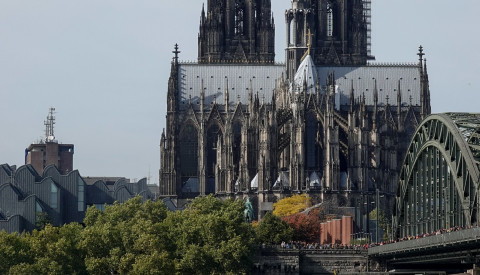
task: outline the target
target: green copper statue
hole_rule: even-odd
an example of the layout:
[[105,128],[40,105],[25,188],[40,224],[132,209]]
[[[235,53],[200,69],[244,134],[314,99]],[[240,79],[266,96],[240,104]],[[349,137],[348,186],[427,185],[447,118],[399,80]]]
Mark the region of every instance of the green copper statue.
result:
[[254,212],[253,207],[249,199],[248,197],[245,203],[244,217],[246,222],[251,223],[253,220]]

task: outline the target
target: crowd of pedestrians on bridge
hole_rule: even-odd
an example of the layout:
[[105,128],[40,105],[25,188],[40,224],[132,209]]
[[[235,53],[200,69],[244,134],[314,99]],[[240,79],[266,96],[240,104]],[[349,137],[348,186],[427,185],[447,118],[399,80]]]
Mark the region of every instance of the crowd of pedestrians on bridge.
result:
[[279,246],[283,249],[289,249],[310,250],[357,250],[366,249],[366,246],[362,245],[353,245],[331,244],[309,243],[306,242],[295,241],[291,242],[282,242]]
[[379,242],[381,243],[375,243],[360,245],[354,245],[332,244],[309,243],[305,242],[298,241],[288,242],[283,242],[279,245],[270,245],[262,244],[262,248],[266,248],[268,247],[285,249],[304,250],[363,250],[372,247],[395,243],[423,238],[452,232],[461,231],[465,229],[470,229],[475,226],[463,227],[456,226],[451,228],[437,230],[430,233],[425,233],[413,236],[409,236],[394,240]]
[[419,239],[432,236],[459,231],[461,231],[465,229],[470,229],[474,227],[474,226],[463,227],[455,226],[455,227],[444,229],[437,230],[430,233],[423,233],[418,235],[412,236],[407,236],[399,239],[381,242],[379,243],[370,244],[369,247],[382,246],[380,245],[389,244],[412,240]]

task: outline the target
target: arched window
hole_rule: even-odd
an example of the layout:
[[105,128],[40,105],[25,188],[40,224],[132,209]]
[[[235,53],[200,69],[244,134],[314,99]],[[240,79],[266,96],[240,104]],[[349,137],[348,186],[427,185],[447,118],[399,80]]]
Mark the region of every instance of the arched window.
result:
[[242,126],[240,122],[238,122],[234,124],[233,129],[233,145],[232,143],[233,151],[233,163],[235,168],[235,172],[238,176],[239,168],[239,164],[241,156],[241,144],[242,136],[241,129],[242,131]]
[[58,208],[58,189],[56,185],[52,182],[51,185],[50,200],[50,204],[51,208],[56,209]]
[[217,161],[217,148],[218,140],[222,137],[222,133],[218,125],[219,124],[214,124],[208,129],[207,134],[207,169],[206,173],[207,177],[214,177],[215,175],[215,168]]
[[333,35],[333,12],[332,5],[329,3],[327,3],[327,9],[326,7],[327,15],[327,35],[328,37],[332,37]]
[[215,177],[215,170],[217,163],[217,150],[219,150],[222,148],[217,148],[218,142],[222,138],[222,133],[217,123],[215,123],[208,129],[207,134],[207,149],[206,147],[207,154],[207,158],[206,169],[207,167],[206,175],[207,179],[206,186],[206,191],[205,189],[206,194],[215,193],[215,184],[216,186]]
[[180,151],[180,168],[181,176],[189,178],[194,176],[194,178],[198,177],[198,133],[196,129],[193,125],[189,124],[183,129],[180,135],[179,149]]
[[306,162],[306,167],[308,170],[319,171],[319,147],[316,142],[316,140],[318,129],[318,124],[314,114],[310,113],[307,117],[306,126],[305,140]]
[[289,43],[287,44],[292,45],[294,42],[294,37],[296,34],[295,35],[295,30],[294,26],[295,22],[294,20],[290,20],[289,27],[290,28],[289,33]]
[[245,10],[245,2],[242,0],[236,0],[235,7],[235,34],[242,35],[244,34],[244,30]]

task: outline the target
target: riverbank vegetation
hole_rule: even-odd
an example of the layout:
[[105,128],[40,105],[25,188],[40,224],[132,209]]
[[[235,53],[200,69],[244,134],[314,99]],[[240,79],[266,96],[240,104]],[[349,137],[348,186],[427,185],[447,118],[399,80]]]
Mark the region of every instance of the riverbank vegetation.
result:
[[[185,211],[170,212],[161,201],[154,202],[150,201],[143,202],[139,196],[122,204],[106,206],[104,212],[92,207],[88,209],[83,224],[73,223],[58,227],[46,224],[30,233],[14,234],[0,233],[0,274],[246,274],[250,269],[253,256],[260,244],[275,244],[292,241],[309,241],[319,237],[319,211],[310,211],[309,214],[295,213],[280,218],[268,212],[261,221],[251,224],[245,221],[244,215],[245,203],[239,200],[227,200],[223,201],[212,196],[195,198]],[[304,198],[295,198],[292,202],[297,203]]]

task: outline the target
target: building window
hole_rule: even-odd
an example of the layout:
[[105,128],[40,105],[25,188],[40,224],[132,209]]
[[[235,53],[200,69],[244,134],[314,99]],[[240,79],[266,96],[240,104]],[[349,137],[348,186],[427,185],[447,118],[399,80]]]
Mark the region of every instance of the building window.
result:
[[327,35],[328,37],[332,37],[333,35],[333,10],[331,4],[327,4]]
[[85,211],[85,186],[83,181],[80,177],[78,180],[77,187],[78,207],[78,211],[81,212]]
[[36,213],[42,213],[43,212],[43,208],[42,207],[39,203],[40,202],[36,202]]
[[186,178],[194,177],[198,177],[198,133],[196,128],[192,125],[188,123],[183,130],[180,135],[179,142],[180,164],[180,169],[182,177],[188,177]]
[[318,124],[315,116],[313,113],[309,113],[307,117],[306,126],[305,140],[306,154],[305,153],[306,161],[306,168],[310,170],[317,170],[320,168],[319,161],[320,160],[319,153],[319,147],[316,142],[318,130]]
[[235,174],[238,175],[239,173],[239,166],[241,155],[241,150],[242,130],[242,126],[240,122],[238,122],[234,124],[233,131],[233,142],[232,146],[233,152],[233,159]]
[[215,175],[215,167],[217,163],[217,150],[222,149],[217,147],[219,139],[221,139],[222,135],[222,133],[218,125],[218,124],[215,123],[208,129],[207,134],[207,149],[206,147],[207,155],[207,172],[206,170],[207,177],[214,177]]
[[50,203],[50,205],[53,209],[57,209],[58,207],[58,189],[54,183],[51,183]]
[[244,35],[244,30],[245,10],[245,2],[241,0],[237,0],[236,2],[235,9],[235,34],[240,35]]

